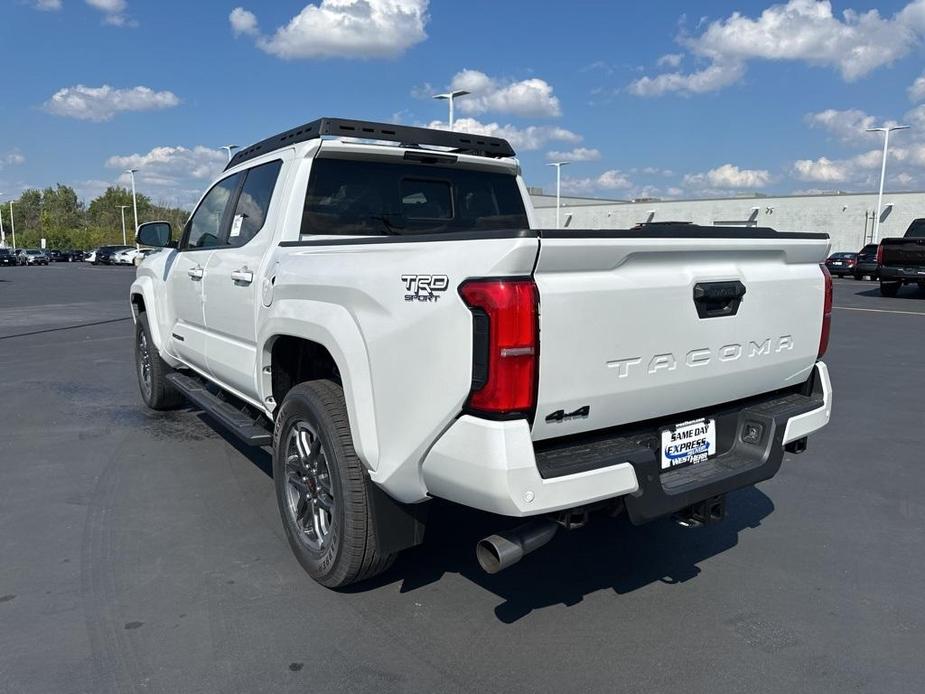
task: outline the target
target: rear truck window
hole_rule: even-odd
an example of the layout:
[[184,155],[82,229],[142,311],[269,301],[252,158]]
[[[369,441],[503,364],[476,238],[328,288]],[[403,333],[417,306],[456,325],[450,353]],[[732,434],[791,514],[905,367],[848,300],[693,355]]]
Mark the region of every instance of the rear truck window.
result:
[[459,169],[449,166],[328,159],[314,160],[305,200],[301,230],[302,235],[399,235],[428,234],[474,230],[508,230],[529,228],[527,216],[515,176],[511,174]]

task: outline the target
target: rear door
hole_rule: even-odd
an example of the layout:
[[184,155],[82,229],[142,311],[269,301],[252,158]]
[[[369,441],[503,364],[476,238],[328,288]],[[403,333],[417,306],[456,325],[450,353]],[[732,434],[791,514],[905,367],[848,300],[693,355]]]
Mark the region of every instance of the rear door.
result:
[[283,160],[281,158],[253,167],[242,173],[243,180],[229,216],[230,222],[221,243],[211,255],[206,268],[204,283],[207,343],[206,352],[210,372],[216,380],[247,396],[256,397],[256,314],[261,295],[266,261],[273,243],[275,222],[279,219],[282,206],[274,192],[282,183]]
[[240,181],[240,174],[235,174],[216,183],[204,197],[186,225],[178,250],[168,264],[167,289],[170,307],[168,322],[167,351],[197,369],[207,372],[203,284],[208,263],[216,245],[220,243],[223,231],[227,223],[227,206]]
[[826,257],[829,245],[826,235],[792,235],[760,230],[694,228],[672,232],[543,231],[535,276],[540,296],[540,345],[538,405],[533,431],[536,440],[629,423],[715,405],[801,383],[807,379],[818,352],[822,323],[824,280],[819,265]]

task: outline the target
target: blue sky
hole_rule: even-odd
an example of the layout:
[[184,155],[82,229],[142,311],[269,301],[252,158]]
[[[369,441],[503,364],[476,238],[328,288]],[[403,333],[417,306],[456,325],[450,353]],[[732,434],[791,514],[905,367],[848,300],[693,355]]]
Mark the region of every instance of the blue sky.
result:
[[0,192],[15,196],[22,188],[67,183],[88,199],[122,177],[127,166],[139,167],[139,189],[159,201],[190,206],[222,165],[221,144],[246,144],[321,115],[422,124],[446,120],[446,107],[428,96],[451,86],[469,87],[475,94],[458,102],[459,128],[509,136],[520,154],[528,184],[554,189],[554,171],[544,165],[551,157],[576,160],[564,171],[564,188],[572,193],[625,199],[642,196],[695,197],[752,192],[872,190],[879,174],[879,141],[862,129],[886,121],[906,121],[915,128],[895,136],[887,187],[894,189],[925,189],[925,0],[890,2],[711,2],[706,16],[686,2],[578,2],[560,3],[427,0],[206,1],[76,0],[10,0],[0,9],[0,42],[4,53],[0,105]]

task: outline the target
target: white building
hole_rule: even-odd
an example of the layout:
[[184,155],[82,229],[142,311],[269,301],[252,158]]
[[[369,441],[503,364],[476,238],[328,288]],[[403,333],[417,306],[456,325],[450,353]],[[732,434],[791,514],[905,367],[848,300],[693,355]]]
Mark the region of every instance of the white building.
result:
[[[760,196],[690,200],[648,200],[624,201],[562,196],[561,202],[561,225],[566,228],[629,228],[637,224],[647,222],[684,221],[704,225],[723,225],[771,227],[779,231],[826,232],[832,238],[833,251],[856,251],[871,240],[877,203],[877,193],[834,193],[818,195]],[[925,216],[925,192],[884,193],[880,230],[880,238],[902,236],[911,221]],[[555,196],[543,194],[531,188],[531,196],[541,227],[555,227]]]

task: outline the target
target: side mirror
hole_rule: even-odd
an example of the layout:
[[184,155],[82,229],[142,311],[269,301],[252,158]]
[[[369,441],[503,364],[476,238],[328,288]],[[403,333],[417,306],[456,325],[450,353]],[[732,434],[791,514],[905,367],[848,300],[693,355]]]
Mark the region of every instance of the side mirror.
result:
[[163,248],[172,246],[172,229],[169,222],[159,221],[144,223],[138,226],[136,237],[136,242],[140,245]]

